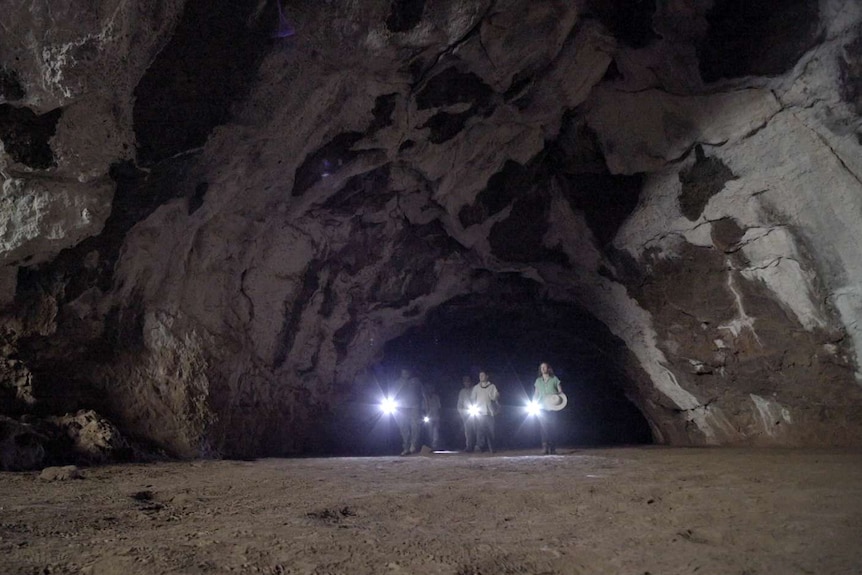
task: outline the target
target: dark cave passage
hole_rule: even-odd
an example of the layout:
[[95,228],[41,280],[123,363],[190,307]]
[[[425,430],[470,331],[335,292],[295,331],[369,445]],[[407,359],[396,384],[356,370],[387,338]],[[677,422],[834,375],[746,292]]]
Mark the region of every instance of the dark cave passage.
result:
[[[538,448],[540,444],[538,422],[525,414],[525,403],[531,395],[540,362],[547,361],[554,367],[569,400],[563,412],[560,444],[567,446],[590,446],[652,443],[651,433],[645,417],[627,396],[634,393],[635,386],[623,367],[628,351],[598,320],[574,305],[543,300],[529,284],[501,293],[467,296],[450,301],[433,312],[426,322],[387,344],[383,360],[373,367],[374,381],[363,393],[352,410],[357,425],[343,425],[332,451],[374,454],[397,454],[400,450],[400,437],[392,416],[381,416],[375,403],[397,378],[402,368],[410,368],[427,387],[435,389],[440,396],[443,410],[441,427],[442,449],[462,450],[464,441],[456,405],[464,374],[477,383],[479,371],[486,371],[501,394],[502,411],[496,418],[496,440],[500,449]],[[425,444],[431,444],[424,431]]]

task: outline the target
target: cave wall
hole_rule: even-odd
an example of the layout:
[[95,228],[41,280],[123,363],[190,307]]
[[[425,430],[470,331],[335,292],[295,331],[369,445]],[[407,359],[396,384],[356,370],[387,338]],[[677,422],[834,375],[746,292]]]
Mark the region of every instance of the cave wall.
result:
[[[515,274],[536,285],[537,298],[574,305],[593,315],[628,349],[625,386],[649,421],[656,440],[668,444],[858,445],[862,439],[860,252],[860,37],[862,10],[852,1],[796,1],[751,15],[740,2],[694,2],[618,3],[536,1],[379,2],[229,4],[192,2],[96,3],[88,13],[21,2],[10,17],[22,31],[0,37],[0,169],[4,181],[0,283],[4,302],[2,387],[21,413],[41,404],[47,412],[97,406],[125,431],[183,456],[281,454],[315,449],[317,424],[382,354],[383,347],[449,300],[469,294],[495,303],[487,274]],[[741,28],[746,42],[726,46],[721,40]],[[236,37],[236,55],[223,47]],[[31,50],[26,30],[42,49]]]
[[183,3],[166,1],[147,1],[134,4],[110,1],[81,6],[74,2],[16,2],[4,7],[3,30],[0,46],[0,125],[3,217],[0,226],[1,301],[7,303],[14,294],[17,265],[45,262],[61,251],[99,232],[110,212],[114,186],[108,175],[110,164],[134,156],[131,114],[133,89],[172,30]]
[[[759,443],[853,442],[859,423],[858,257],[859,169],[858,117],[845,97],[841,71],[847,61],[847,47],[859,33],[858,21],[829,20],[826,8],[822,43],[804,54],[787,73],[767,83],[761,79],[729,80],[714,94],[703,96],[691,112],[673,96],[650,90],[602,100],[616,102],[610,111],[602,104],[593,110],[601,126],[611,126],[615,114],[654,109],[656,113],[611,129],[599,128],[609,163],[621,171],[651,171],[638,209],[614,240],[614,246],[645,265],[636,270],[641,287],[632,293],[652,314],[662,366],[674,365],[673,378],[697,399],[694,418],[709,422],[704,441],[722,443],[747,439]],[[648,125],[661,116],[677,133]],[[746,105],[732,101],[738,97],[750,100]],[[654,170],[660,157],[666,167]]]

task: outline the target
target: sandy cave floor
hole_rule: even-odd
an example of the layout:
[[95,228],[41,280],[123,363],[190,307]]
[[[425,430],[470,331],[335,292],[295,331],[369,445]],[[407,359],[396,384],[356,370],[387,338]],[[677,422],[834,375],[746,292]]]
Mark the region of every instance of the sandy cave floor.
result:
[[271,459],[252,461],[204,461],[98,467],[83,470],[84,479],[48,482],[35,473],[0,473],[0,574],[85,573],[89,574],[210,573],[382,574],[431,573],[467,575],[565,573],[600,574],[862,574],[862,451],[715,449],[677,449],[650,447],[603,450],[566,450],[554,457],[522,451],[487,455],[444,454],[369,458]]

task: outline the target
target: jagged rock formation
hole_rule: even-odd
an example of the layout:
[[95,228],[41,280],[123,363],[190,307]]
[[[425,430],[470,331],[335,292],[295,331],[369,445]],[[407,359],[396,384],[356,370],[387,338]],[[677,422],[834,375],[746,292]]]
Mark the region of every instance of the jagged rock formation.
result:
[[16,470],[40,468],[46,465],[75,461],[85,464],[94,464],[133,459],[136,455],[132,448],[114,425],[94,412],[83,411],[58,417],[36,418],[24,416],[21,421],[0,415],[0,470]]
[[614,382],[647,418],[655,441],[674,444],[848,445],[862,442],[860,241],[862,200],[862,8],[848,0],[773,2],[569,2],[512,0],[270,3],[238,7],[228,1],[150,1],[136,4],[105,0],[84,14],[70,3],[19,3],[5,19],[0,46],[0,169],[3,179],[0,226],[0,301],[4,306],[0,384],[9,416],[97,409],[126,432],[182,455],[287,453],[316,448],[322,418],[368,379],[368,366],[380,360],[385,345],[441,313],[493,319],[494,311],[519,323],[524,341],[537,338],[555,316],[576,318],[550,348],[561,357],[587,343],[602,349],[588,361],[614,362]]

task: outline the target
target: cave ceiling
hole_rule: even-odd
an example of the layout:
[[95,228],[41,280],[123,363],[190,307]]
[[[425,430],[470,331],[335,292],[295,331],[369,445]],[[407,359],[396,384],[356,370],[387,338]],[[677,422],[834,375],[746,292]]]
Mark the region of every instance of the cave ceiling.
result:
[[[88,4],[17,2],[0,17],[0,208],[0,393],[7,428],[23,434],[27,419],[96,410],[122,433],[180,456],[292,453],[307,451],[319,420],[372,379],[375,366],[411,361],[403,339],[456,338],[457,325],[468,334],[490,324],[524,365],[537,364],[545,331],[555,363],[606,367],[596,384],[617,389],[647,420],[653,441],[677,445],[857,445],[862,443],[862,216],[862,8],[856,1],[628,0],[291,1],[105,0]],[[451,349],[420,360],[430,367],[453,355]]]

